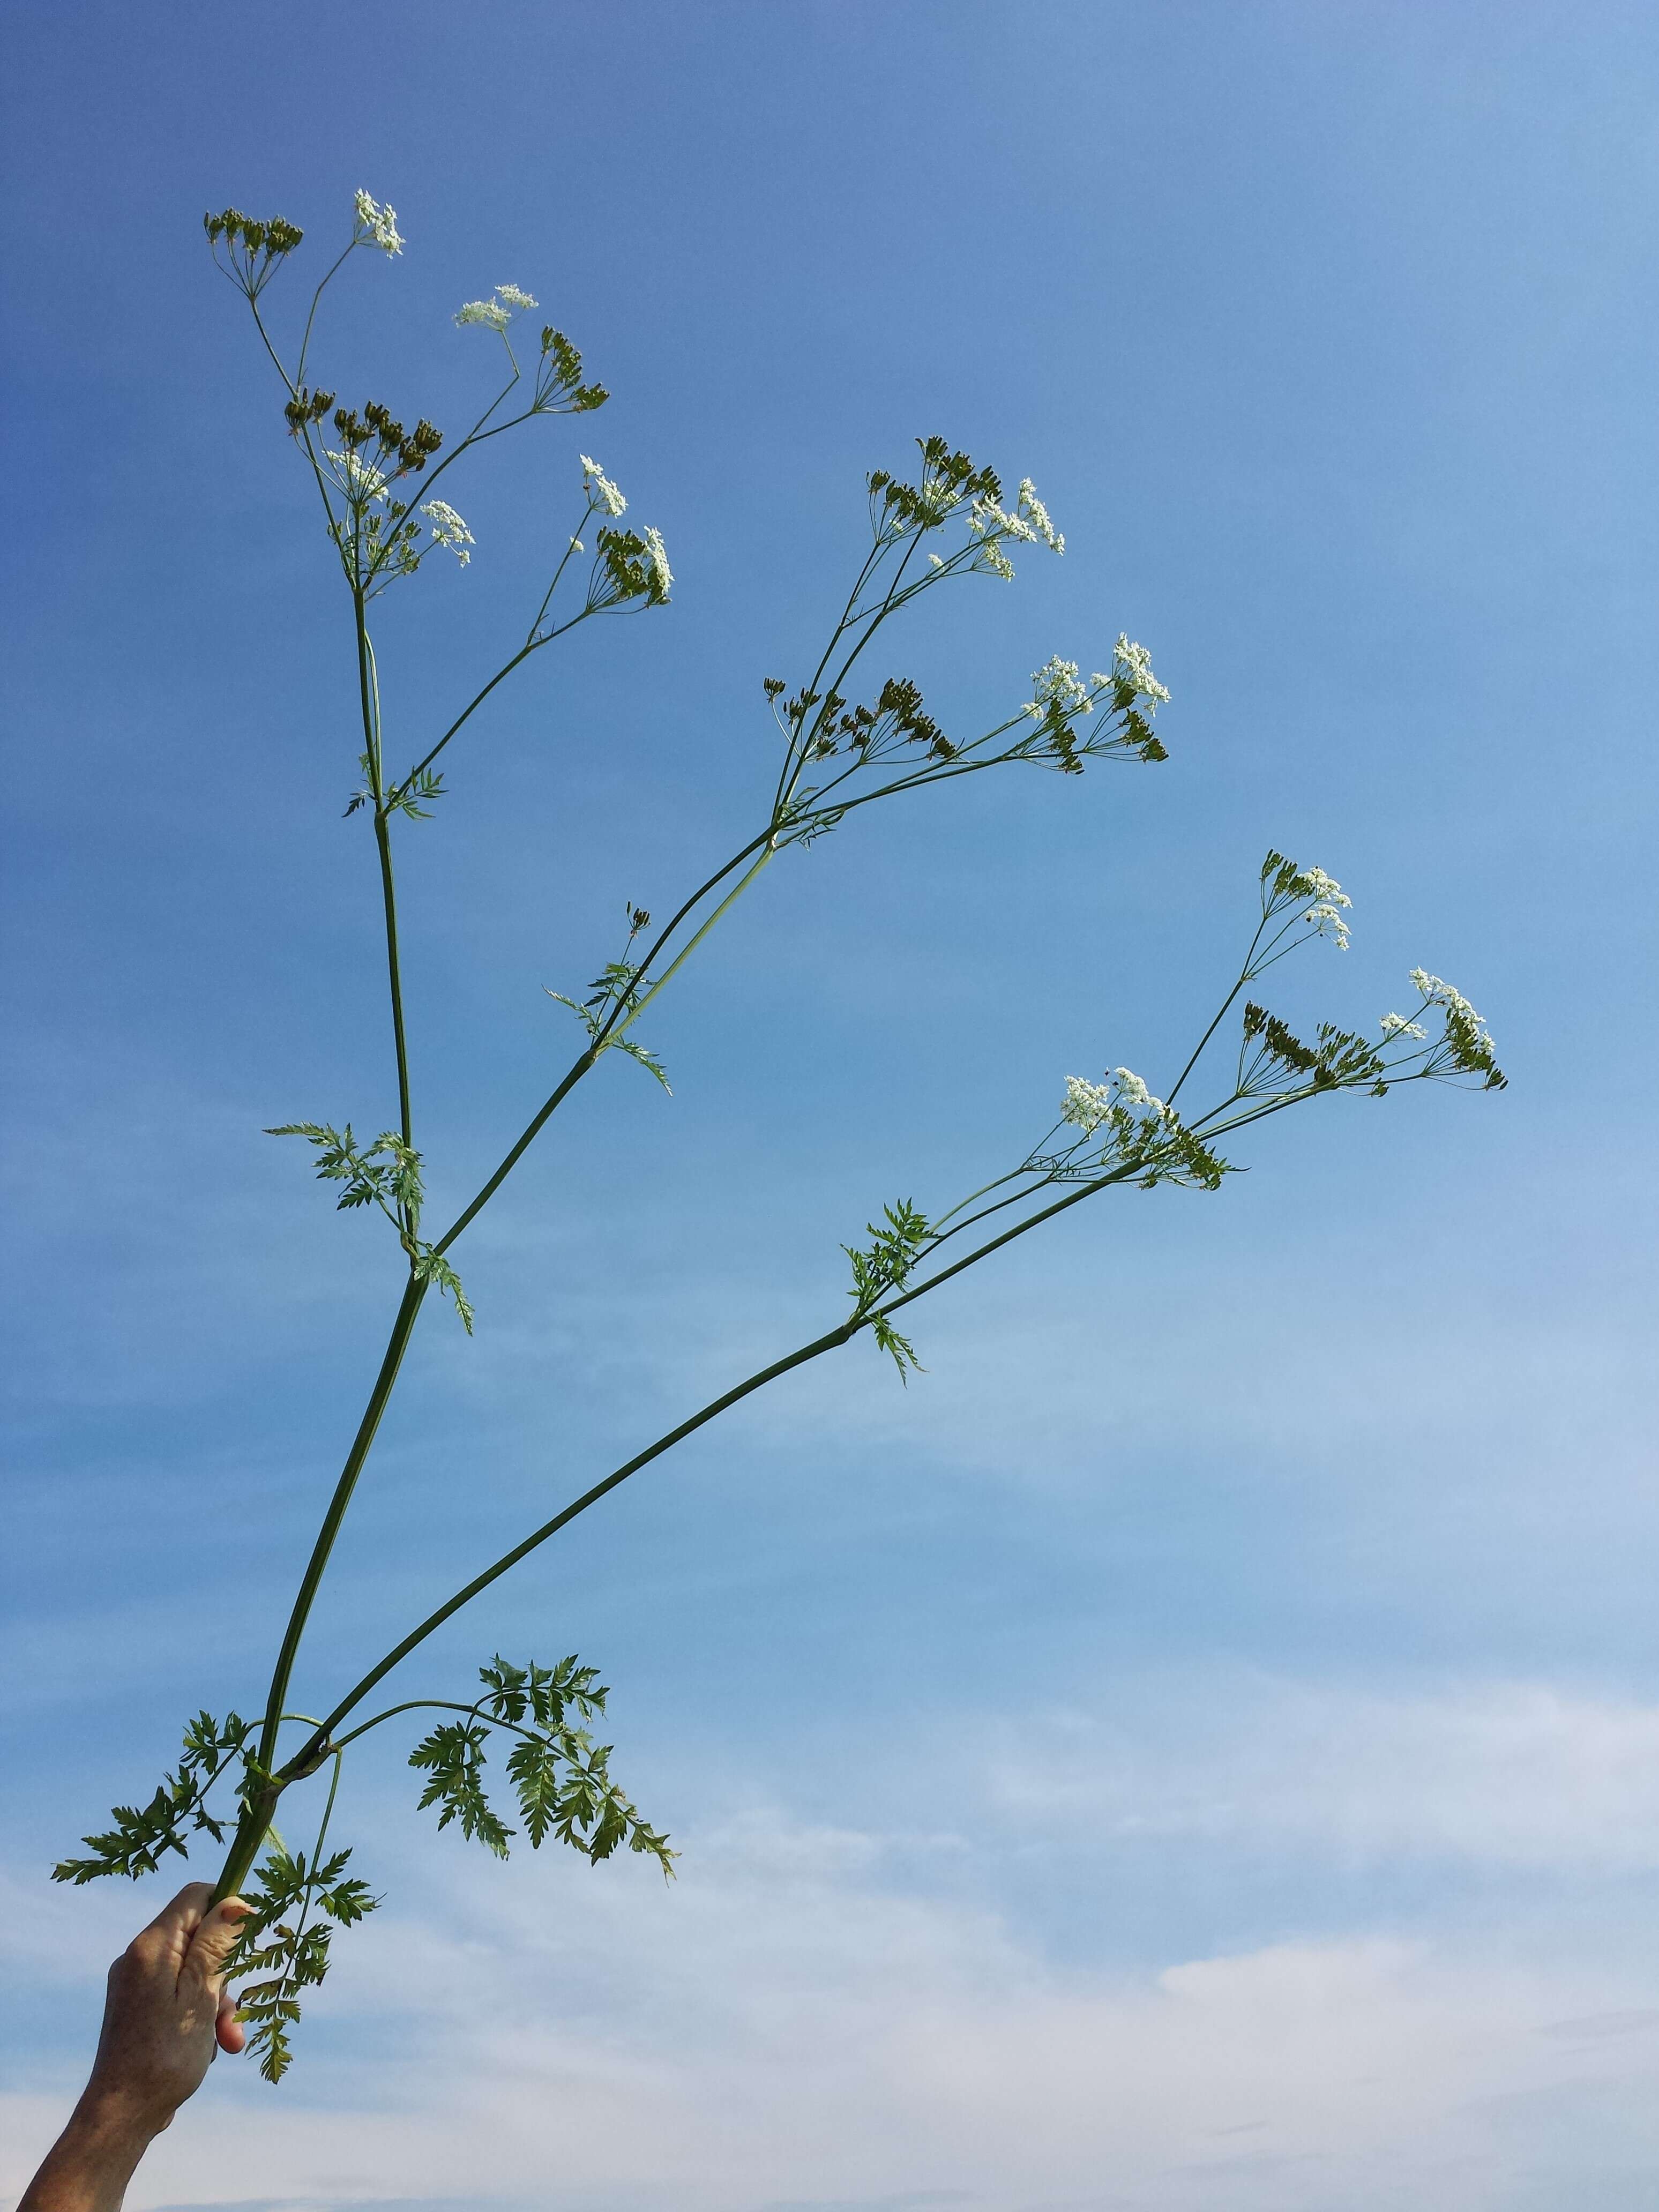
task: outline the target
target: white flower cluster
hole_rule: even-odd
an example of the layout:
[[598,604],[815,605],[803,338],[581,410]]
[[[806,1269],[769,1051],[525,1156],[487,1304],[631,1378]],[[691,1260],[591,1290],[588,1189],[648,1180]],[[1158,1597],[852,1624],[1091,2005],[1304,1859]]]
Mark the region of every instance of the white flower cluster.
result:
[[661,595],[665,599],[668,597],[673,580],[662,538],[655,527],[647,526],[642,532],[647,558],[653,570]]
[[[1042,720],[1051,708],[1056,708],[1064,717],[1092,712],[1094,693],[1080,678],[1078,663],[1054,656],[1031,677],[1036,696],[1026,703],[1024,712],[1033,719]],[[1107,679],[1097,674],[1091,680],[1095,685],[1103,684]]]
[[1399,1037],[1406,1037],[1419,1040],[1426,1039],[1428,1033],[1421,1024],[1396,1012],[1390,1012],[1382,1016],[1380,1027],[1385,1040]]
[[537,306],[534,297],[514,284],[497,286],[492,298],[465,302],[453,319],[459,326],[478,325],[504,335],[515,311]]
[[1352,900],[1342,893],[1340,884],[1318,867],[1309,867],[1299,872],[1298,887],[1304,893],[1316,899],[1345,908],[1352,907]]
[[1491,1052],[1493,1042],[1482,1018],[1471,1004],[1453,986],[1419,968],[1411,970],[1410,981],[1428,1005],[1438,1004],[1444,1007],[1448,1016],[1468,1025],[1479,1049]]
[[1298,870],[1291,887],[1297,896],[1310,896],[1314,902],[1299,918],[1312,926],[1315,934],[1331,939],[1340,951],[1349,949],[1350,931],[1341,910],[1352,908],[1352,900],[1342,892],[1340,884],[1318,866]]
[[463,568],[470,562],[470,548],[477,543],[473,535],[456,510],[442,499],[435,499],[422,507],[422,512],[428,518],[434,543],[453,551]]
[[386,498],[388,478],[381,470],[364,459],[355,448],[339,452],[326,450],[324,457],[331,464],[337,484],[349,500],[359,504]]
[[1075,1076],[1066,1077],[1060,1118],[1090,1133],[1109,1120],[1115,1111],[1139,1112],[1150,1118],[1161,1117],[1165,1110],[1163,1102],[1152,1094],[1142,1079],[1127,1067],[1117,1067],[1108,1080],[1097,1085]]
[[379,204],[366,191],[360,189],[355,194],[355,213],[359,242],[376,246],[391,257],[401,252],[404,241],[396,228],[396,212],[391,206]]
[[1164,1103],[1151,1094],[1144,1081],[1132,1071],[1125,1067],[1119,1067],[1113,1071],[1118,1091],[1118,1103],[1128,1108],[1144,1109],[1151,1115],[1162,1115],[1165,1111]]
[[1038,496],[1031,479],[1023,479],[1018,488],[1016,514],[1030,526],[1023,534],[1032,538],[1041,538],[1056,555],[1064,555],[1065,537],[1054,530],[1046,507]]
[[614,519],[619,517],[626,510],[628,501],[617,487],[605,475],[598,462],[585,454],[579,457],[583,471],[585,489],[594,508]]
[[[1170,695],[1153,674],[1149,654],[1144,647],[1121,633],[1115,649],[1115,672],[1133,684],[1136,696],[1148,701],[1148,712],[1155,712],[1157,703],[1168,703]],[[1108,679],[1097,678],[1097,682],[1103,683]]]
[[1094,1085],[1076,1075],[1066,1078],[1065,1095],[1061,1109],[1061,1120],[1080,1127],[1086,1133],[1091,1132],[1108,1118],[1113,1102],[1109,1084]]
[[1015,510],[1010,513],[988,498],[975,499],[968,518],[970,532],[982,541],[974,567],[1010,580],[1015,570],[1000,541],[1006,538],[1030,544],[1042,543],[1057,554],[1063,554],[1065,540],[1054,529],[1048,510],[1029,477],[1019,483]]
[[1317,902],[1305,911],[1300,919],[1312,926],[1315,934],[1331,939],[1340,950],[1346,951],[1350,945],[1350,928],[1336,904],[1325,901]]

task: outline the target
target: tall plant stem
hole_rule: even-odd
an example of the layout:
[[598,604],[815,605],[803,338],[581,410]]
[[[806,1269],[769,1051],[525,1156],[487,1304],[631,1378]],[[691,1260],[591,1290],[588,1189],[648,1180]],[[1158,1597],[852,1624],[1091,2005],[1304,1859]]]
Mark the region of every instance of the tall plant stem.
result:
[[428,1285],[411,1275],[404,1290],[375,1383],[335,1488],[293,1607],[270,1683],[258,1754],[258,1765],[273,1778],[270,1787],[258,1795],[241,1820],[215,1892],[216,1900],[231,1893],[246,1877],[259,1850],[280,1790],[309,1770],[302,1759],[277,1773],[273,1772],[281,1716],[306,1626],[339,1530],[392,1389]]
[[[283,1783],[311,1772],[332,1749],[331,1731],[397,1665],[448,1620],[544,1542],[625,1480],[743,1399],[792,1370],[847,1344],[871,1319],[858,1315],[754,1374],[719,1396],[590,1488],[462,1588],[394,1647],[333,1709],[281,1772]],[[908,1304],[1030,1231],[1132,1173],[1118,1170],[1080,1186],[913,1288],[883,1303],[883,1313]]]
[[[384,813],[377,809],[374,827],[380,864],[384,908],[389,988],[396,1055],[401,1136],[405,1146],[413,1148],[412,1120],[400,975],[395,888],[388,825]],[[404,1207],[405,1228],[410,1227]]]
[[282,1772],[286,1779],[297,1778],[328,1753],[331,1729],[403,1659],[470,1601],[554,1534],[626,1480],[744,1398],[793,1370],[848,1341],[862,1323],[851,1320],[758,1371],[698,1411],[588,1490],[454,1595],[400,1642],[338,1703]]
[[[384,784],[381,718],[377,664],[367,629],[363,596],[359,590],[354,596],[361,711],[374,817],[374,827],[382,890],[389,988],[398,1091],[400,1132],[404,1146],[413,1146],[412,1120],[398,935],[395,885]],[[404,1228],[413,1232],[404,1208]]]
[[620,1037],[696,950],[776,854],[777,843],[769,841],[761,854],[662,974],[653,981],[616,1028],[614,1034]]

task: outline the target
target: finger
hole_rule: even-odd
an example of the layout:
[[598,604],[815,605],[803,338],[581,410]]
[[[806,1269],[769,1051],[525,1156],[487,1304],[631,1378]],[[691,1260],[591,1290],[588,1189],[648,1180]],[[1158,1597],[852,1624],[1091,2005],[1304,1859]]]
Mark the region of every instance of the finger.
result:
[[234,1897],[223,1899],[204,1915],[194,1934],[180,1973],[180,1983],[189,1978],[211,1995],[218,1996],[225,1965],[240,1932],[241,1924],[255,1909],[241,1899]]
[[158,1931],[181,1932],[187,1937],[192,1934],[202,1920],[212,1893],[210,1885],[198,1881],[187,1884],[164,1906],[143,1932]]
[[228,1992],[221,1994],[216,2023],[216,2033],[218,2047],[231,2055],[237,2055],[244,2049],[246,2039],[245,2028],[237,2016],[234,1999]]
[[186,1884],[135,1937],[129,1951],[141,1960],[159,1966],[162,1960],[171,1960],[176,1972],[186,1954],[193,1935],[199,1925],[212,1893],[210,1886],[201,1881]]

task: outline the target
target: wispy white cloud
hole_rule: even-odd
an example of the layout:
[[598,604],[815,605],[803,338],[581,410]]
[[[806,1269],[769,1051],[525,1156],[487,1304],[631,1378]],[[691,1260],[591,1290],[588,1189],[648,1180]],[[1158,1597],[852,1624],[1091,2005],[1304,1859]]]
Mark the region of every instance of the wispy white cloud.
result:
[[1645,1871],[1659,1865],[1659,1705],[1572,1694],[1547,1685],[1505,1682],[1383,1695],[1249,1677],[1191,1679],[1178,1691],[1118,1697],[1115,1719],[1080,1707],[1006,1727],[993,1765],[992,1797],[1018,1818],[1040,1812],[1091,1815],[1114,1836],[1246,1838],[1309,1850],[1342,1864],[1395,1856],[1594,1874]]
[[[1018,1911],[918,1886],[912,1834],[818,1826],[757,1810],[693,1831],[672,1890],[629,1863],[597,1870],[520,1858],[501,1870],[438,1846],[378,1867],[392,1901],[344,1943],[291,2084],[276,2095],[226,2068],[147,2163],[133,2212],[161,2206],[524,2205],[572,2212],[882,2212],[959,2203],[985,2212],[1328,2212],[1328,2209],[1565,2212],[1659,2157],[1650,2075],[1659,2053],[1659,1989],[1616,1923],[1590,1929],[1570,1949],[1523,1906],[1499,1942],[1428,1920],[1416,1935],[1349,1930],[1131,1967],[1093,1964],[1023,1929]],[[1652,1863],[1659,1713],[1522,1685],[1369,1699],[1258,1681],[1205,1732],[1191,1717],[1215,1688],[1163,1704],[1188,1716],[1164,1745],[1112,1739],[1083,1711],[1034,1723],[1041,1759],[1014,1758],[1011,1723],[957,1793],[1072,1838],[1068,1871],[1113,1882],[1113,1835],[1189,1836],[1215,1852],[1218,1879],[1242,1839],[1266,1838],[1319,1858],[1399,1851],[1597,1876]],[[90,1987],[96,1970],[76,1899],[57,1898],[32,1924],[27,1881],[4,1914],[17,1979]],[[27,2144],[45,2140],[57,2108],[39,2086],[7,2112],[19,2186]],[[975,1848],[947,1834],[926,1856]]]

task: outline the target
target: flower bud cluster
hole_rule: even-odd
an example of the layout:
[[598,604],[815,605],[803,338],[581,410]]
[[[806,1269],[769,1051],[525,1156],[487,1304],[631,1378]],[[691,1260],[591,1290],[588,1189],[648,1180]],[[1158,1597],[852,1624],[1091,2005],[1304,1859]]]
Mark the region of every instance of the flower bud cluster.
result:
[[217,215],[204,215],[204,226],[210,244],[216,245],[222,237],[229,247],[240,246],[248,256],[281,257],[294,250],[302,241],[303,231],[279,217],[263,222],[248,217],[234,209],[228,209]]
[[254,301],[278,265],[302,242],[302,230],[280,217],[262,222],[248,217],[238,210],[228,208],[218,213],[204,215],[204,228],[216,262],[250,301]]
[[609,588],[598,599],[590,598],[590,605],[615,606],[627,600],[640,599],[650,606],[668,603],[673,580],[660,532],[647,526],[642,532],[601,527],[596,535],[599,557],[595,575],[602,574]]
[[1086,1181],[1108,1174],[1149,1187],[1167,1181],[1206,1189],[1217,1188],[1229,1170],[1225,1163],[1183,1121],[1175,1108],[1154,1096],[1135,1071],[1119,1066],[1097,1085],[1075,1075],[1066,1078],[1060,1120],[1081,1132],[1057,1153],[1034,1156],[1025,1164],[1051,1182]]
[[1002,484],[994,469],[976,468],[966,453],[953,451],[944,439],[935,436],[917,442],[923,457],[922,481],[919,486],[907,485],[880,469],[866,478],[871,499],[872,522],[878,538],[900,538],[919,529],[936,528],[961,507],[983,501],[1000,501]]
[[1485,1088],[1506,1088],[1506,1079],[1496,1064],[1494,1042],[1481,1017],[1467,999],[1447,981],[1419,968],[1411,971],[1410,980],[1426,1006],[1440,1006],[1444,1023],[1443,1045],[1451,1066],[1460,1073],[1479,1073],[1486,1079]]
[[1094,672],[1085,683],[1077,663],[1055,655],[1032,676],[1035,697],[1024,704],[1024,713],[1042,725],[1045,756],[1065,774],[1082,773],[1080,753],[1104,750],[1103,744],[1079,742],[1074,723],[1091,713],[1103,699],[1123,720],[1123,730],[1112,742],[1134,752],[1146,763],[1167,759],[1167,751],[1153,732],[1150,718],[1159,701],[1167,702],[1170,693],[1154,677],[1145,649],[1120,634],[1111,672]]
[[1320,867],[1302,867],[1275,851],[1268,854],[1261,872],[1264,921],[1311,901],[1296,918],[1310,926],[1314,934],[1331,939],[1340,951],[1348,949],[1350,931],[1345,915],[1352,903],[1335,879]]
[[591,412],[605,404],[610,394],[601,384],[582,382],[582,357],[578,349],[560,331],[548,325],[541,332],[541,358],[533,405],[538,411]]
[[302,384],[284,407],[283,412],[293,436],[299,437],[307,425],[319,422],[334,404],[335,395],[332,392],[311,392]]
[[366,402],[361,418],[356,411],[338,407],[333,416],[334,426],[344,446],[353,451],[375,441],[382,465],[396,460],[395,474],[424,468],[427,459],[439,450],[443,441],[442,433],[422,416],[410,434],[379,402]]

